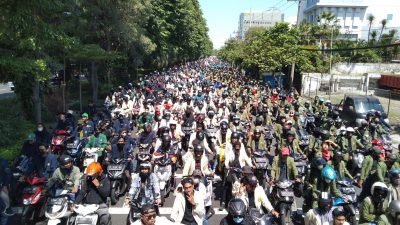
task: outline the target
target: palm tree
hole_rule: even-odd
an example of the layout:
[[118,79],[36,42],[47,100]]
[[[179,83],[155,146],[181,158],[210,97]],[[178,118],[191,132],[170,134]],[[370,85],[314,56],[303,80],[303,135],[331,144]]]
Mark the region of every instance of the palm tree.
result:
[[371,43],[373,44],[376,40],[377,34],[378,34],[376,30],[373,30],[371,33]]
[[367,17],[367,18],[369,26],[368,35],[368,42],[369,44],[370,34],[371,27],[375,19],[375,15],[374,17],[372,14]]
[[325,47],[327,44],[327,37],[332,33],[333,35],[334,30],[332,29],[337,28],[336,24],[338,21],[333,13],[326,11],[325,11],[323,12],[317,16],[317,22],[319,26],[319,30],[318,33],[320,37],[320,42],[322,46],[322,49],[325,49]]
[[387,20],[385,19],[384,18],[381,22],[381,31],[379,37],[378,41],[379,40],[380,40],[384,29],[385,29],[387,24]]

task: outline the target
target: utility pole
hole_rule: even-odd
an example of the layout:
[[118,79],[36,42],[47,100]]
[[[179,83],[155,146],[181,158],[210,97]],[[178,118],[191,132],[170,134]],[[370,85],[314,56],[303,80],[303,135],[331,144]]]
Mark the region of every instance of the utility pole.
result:
[[[291,66],[290,80],[289,84],[291,88],[293,85],[294,76],[295,68],[295,62],[293,62]],[[299,26],[300,21],[299,20],[301,4],[301,0],[298,0],[298,5],[297,15],[296,24],[297,29]],[[287,1],[291,1],[293,0],[289,0]],[[294,0],[296,1],[297,1],[297,0]]]
[[332,64],[333,50],[332,52],[333,42],[333,34],[334,28],[333,24],[331,30],[330,47],[330,58],[329,67],[330,79],[329,100],[331,100],[331,96],[333,83]]

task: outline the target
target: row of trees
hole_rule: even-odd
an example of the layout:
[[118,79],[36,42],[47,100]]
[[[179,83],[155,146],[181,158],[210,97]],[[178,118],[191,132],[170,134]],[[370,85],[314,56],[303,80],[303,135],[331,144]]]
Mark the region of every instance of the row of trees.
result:
[[139,68],[144,69],[154,69],[182,62],[196,59],[211,54],[212,50],[212,44],[207,34],[208,29],[197,0],[37,0],[33,1],[27,0],[1,0],[0,5],[1,22],[0,31],[0,82],[13,81],[15,85],[15,92],[24,105],[27,116],[31,114],[34,105],[36,120],[40,121],[40,102],[42,91],[46,86],[51,75],[57,72],[63,74],[71,64],[78,64],[88,69],[90,73],[90,80],[94,101],[97,100],[98,90],[101,85],[111,85],[121,82],[122,78],[132,78],[136,76]]
[[[386,19],[380,22],[381,28],[379,33],[375,30],[370,31],[375,19],[371,15],[368,19],[370,27],[368,34],[370,40],[353,40],[345,34],[340,34],[337,17],[329,12],[323,12],[317,18],[317,24],[302,21],[298,27],[292,27],[285,23],[278,23],[273,27],[268,29],[262,28],[250,28],[243,41],[235,39],[228,40],[218,53],[219,57],[250,71],[258,75],[258,71],[273,71],[271,72],[283,71],[289,75],[288,67],[295,63],[296,65],[296,72],[317,72],[324,73],[329,71],[330,59],[330,52],[324,50],[331,48],[331,43],[333,49],[346,49],[393,44],[396,40],[396,30],[391,30],[385,33],[387,23]],[[333,53],[333,62],[389,62],[398,57],[399,49],[397,45],[396,47],[356,50],[341,51]]]

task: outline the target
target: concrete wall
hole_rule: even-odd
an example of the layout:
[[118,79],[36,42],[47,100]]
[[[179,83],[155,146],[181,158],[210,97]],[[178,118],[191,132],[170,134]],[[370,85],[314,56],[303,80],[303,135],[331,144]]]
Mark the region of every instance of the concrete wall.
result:
[[383,63],[338,63],[333,65],[332,70],[332,74],[345,75],[361,75],[367,73],[400,73],[400,64],[396,63],[387,64]]

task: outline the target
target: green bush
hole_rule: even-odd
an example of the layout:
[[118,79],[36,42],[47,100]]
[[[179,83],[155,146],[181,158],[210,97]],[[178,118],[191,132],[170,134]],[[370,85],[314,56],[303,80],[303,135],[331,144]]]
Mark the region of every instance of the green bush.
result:
[[10,160],[17,156],[28,133],[34,130],[34,124],[24,118],[22,108],[16,97],[11,99],[0,100],[0,157],[5,159]]

